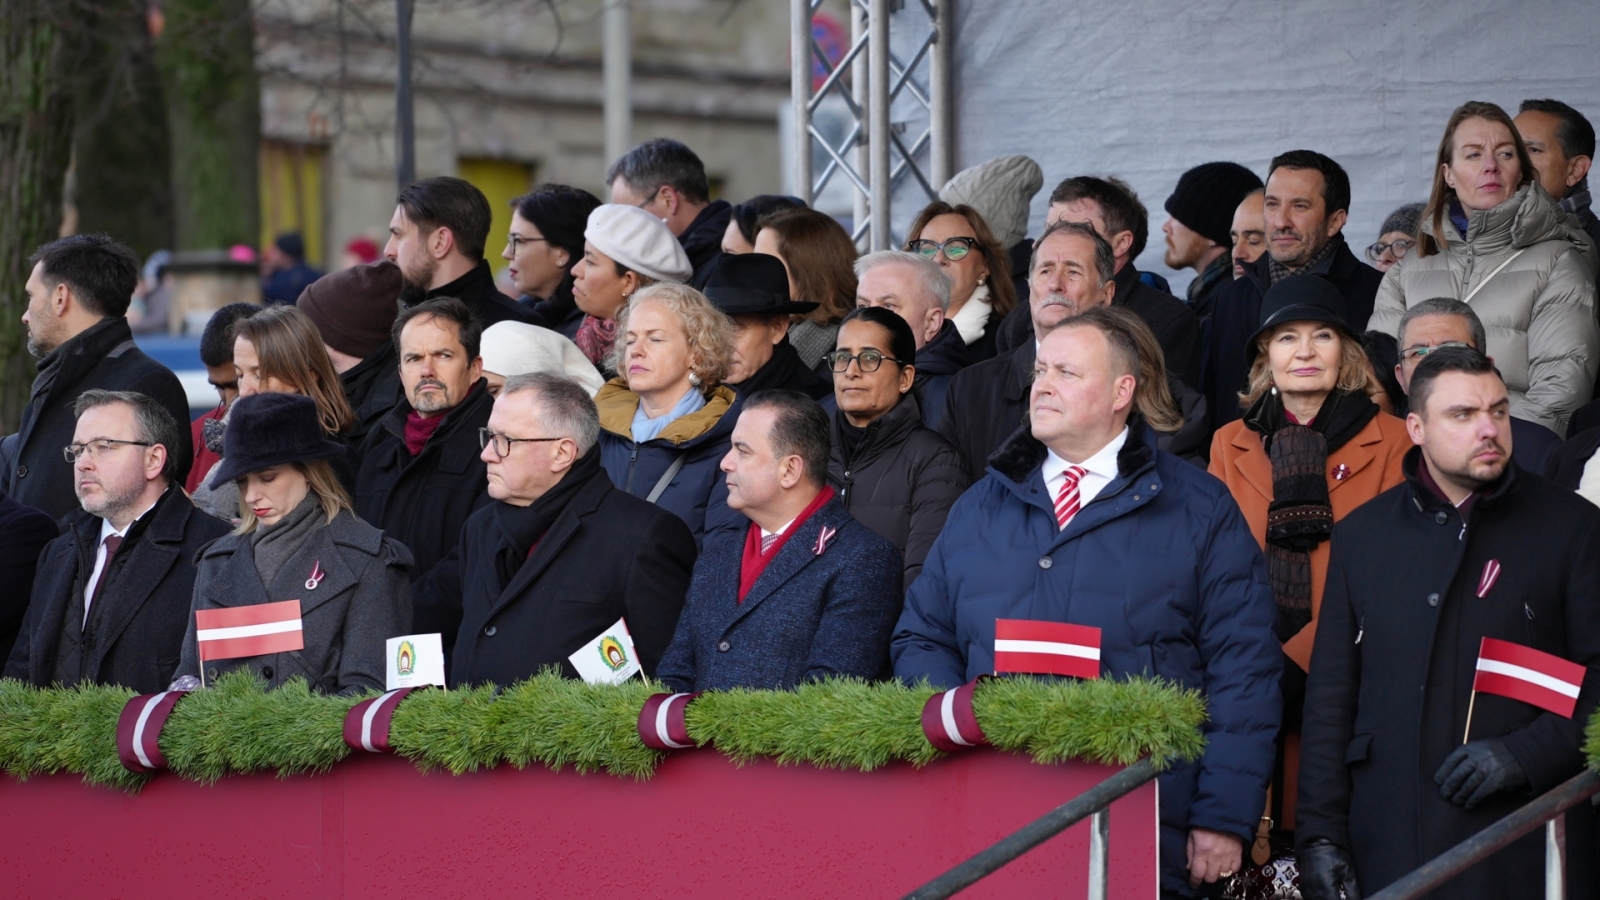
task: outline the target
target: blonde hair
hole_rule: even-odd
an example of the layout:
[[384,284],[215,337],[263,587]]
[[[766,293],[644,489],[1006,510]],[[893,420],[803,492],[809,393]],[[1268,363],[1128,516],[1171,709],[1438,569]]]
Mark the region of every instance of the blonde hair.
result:
[[[1336,390],[1351,392],[1364,390],[1368,385],[1367,369],[1368,358],[1360,341],[1336,326],[1328,325],[1340,339],[1341,355]],[[1255,404],[1273,385],[1268,344],[1290,322],[1286,322],[1256,338],[1257,354],[1251,366],[1246,390],[1238,395],[1241,407],[1247,408]]]
[[626,384],[626,332],[632,313],[645,302],[658,303],[672,313],[683,329],[689,348],[691,373],[698,378],[698,388],[704,396],[709,396],[726,376],[731,364],[734,328],[732,319],[715,306],[698,290],[683,284],[669,282],[655,284],[632,293],[626,306],[617,317],[617,338],[608,362]]
[[[329,461],[324,458],[310,461],[291,463],[292,467],[306,477],[309,491],[318,497],[325,515],[330,522],[343,510],[349,510],[354,513],[353,504],[348,493],[336,476]],[[254,532],[260,523],[245,499],[242,489],[239,493],[240,523],[232,533],[236,535],[244,535]]]
[[237,322],[234,327],[235,339],[242,338],[252,344],[259,358],[262,378],[274,378],[292,385],[297,392],[315,400],[322,429],[330,435],[340,435],[355,424],[355,417],[316,326],[305,313],[291,305],[279,305]]

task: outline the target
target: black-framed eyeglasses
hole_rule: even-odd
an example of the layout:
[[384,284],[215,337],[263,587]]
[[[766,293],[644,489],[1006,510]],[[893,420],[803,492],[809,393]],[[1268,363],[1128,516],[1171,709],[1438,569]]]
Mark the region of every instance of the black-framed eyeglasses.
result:
[[522,237],[515,234],[508,234],[508,243],[514,255],[518,254],[522,245],[537,242],[548,242],[548,240],[542,237],[530,238]]
[[1418,362],[1428,354],[1448,348],[1470,348],[1469,344],[1457,341],[1449,341],[1430,347],[1419,346],[1407,348],[1402,351],[1401,356],[1404,361],[1414,364]]
[[484,427],[479,427],[480,449],[486,449],[493,444],[496,453],[501,459],[509,456],[513,443],[524,442],[539,442],[558,441],[564,439],[559,437],[525,438],[512,438],[506,435],[495,433]]
[[153,446],[150,442],[108,439],[99,439],[83,443],[74,443],[62,449],[67,462],[75,463],[87,452],[92,458],[97,460],[102,458],[118,445],[142,446],[146,447]]
[[863,375],[876,372],[885,361],[894,362],[901,365],[906,365],[903,361],[885,355],[878,351],[869,349],[854,355],[845,350],[838,350],[825,354],[824,358],[829,364],[831,371],[836,374],[842,374],[848,371],[851,361],[856,361]]
[[962,259],[977,246],[977,239],[969,237],[953,237],[941,242],[924,239],[915,240],[908,243],[907,249],[930,260],[934,260],[942,249],[947,260],[954,262]]
[[1396,260],[1404,258],[1417,242],[1409,238],[1398,238],[1389,242],[1378,242],[1371,245],[1365,251],[1367,257],[1370,262],[1376,263],[1387,250]]

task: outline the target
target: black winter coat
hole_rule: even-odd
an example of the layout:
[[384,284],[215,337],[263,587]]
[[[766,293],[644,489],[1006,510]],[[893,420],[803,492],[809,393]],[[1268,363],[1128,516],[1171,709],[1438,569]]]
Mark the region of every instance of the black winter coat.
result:
[[[1600,428],[1592,428],[1571,437],[1552,452],[1547,459],[1544,474],[1562,487],[1574,491],[1579,487],[1585,465],[1600,448]],[[1513,455],[1517,451],[1514,444]]]
[[89,389],[137,392],[151,397],[170,412],[178,424],[178,446],[168,449],[177,466],[174,482],[183,485],[194,457],[187,395],[173,372],[138,350],[125,317],[108,317],[61,345],[55,352],[40,362],[31,397],[22,414],[19,431],[0,442],[0,462],[5,480],[5,492],[27,506],[33,506],[58,520],[79,507],[73,487],[72,464],[65,460],[62,449],[72,442],[77,420],[71,406],[80,394]]
[[806,366],[786,336],[774,347],[773,356],[769,361],[744,381],[737,384],[727,384],[743,398],[762,390],[779,389],[800,391],[819,401],[833,394],[832,378],[824,378]]
[[[357,453],[368,435],[404,398],[404,390],[400,375],[397,353],[391,341],[386,343],[340,377],[341,386],[355,416],[355,424],[342,436],[350,444],[353,453]],[[360,458],[353,459],[352,471],[359,471]]]
[[915,385],[920,393],[924,424],[929,428],[937,428],[943,413],[951,379],[971,362],[969,350],[954,323],[947,319],[936,337],[917,351],[915,357]]
[[[229,525],[197,509],[176,484],[156,503],[140,533],[112,558],[109,579],[89,608],[88,629],[71,627],[79,661],[77,676],[66,683],[120,685],[146,694],[166,690],[177,668],[189,620],[196,576],[196,556],[205,546],[228,533]],[[80,509],[67,518],[68,531],[49,543],[40,557],[40,577],[36,580],[23,630],[8,658],[4,674],[43,688],[54,682],[69,608],[83,614],[82,593],[93,568],[103,520]]]
[[714,200],[705,207],[678,238],[689,260],[693,272],[688,284],[702,291],[721,253],[721,242],[731,218],[732,206],[725,200]]
[[[1582,770],[1584,726],[1600,694],[1600,508],[1514,466],[1473,503],[1464,524],[1458,511],[1418,481],[1419,449],[1414,447],[1403,462],[1408,481],[1361,506],[1335,526],[1327,581],[1306,691],[1297,815],[1297,842],[1325,839],[1352,851],[1363,893],[1369,895]],[[1502,696],[1479,694],[1475,700],[1470,739],[1500,739],[1519,762],[1531,785],[1497,795],[1468,811],[1441,797],[1434,776],[1448,754],[1462,743],[1481,638],[1507,640],[1581,663],[1589,668],[1571,720]],[[1523,898],[1542,880],[1542,829],[1507,847],[1450,884],[1448,897]],[[1571,896],[1590,896],[1594,809],[1586,802],[1569,814],[1567,839],[1573,851]],[[1500,572],[1486,592],[1481,583],[1492,560]]]
[[[1216,429],[1243,416],[1238,395],[1247,385],[1249,370],[1246,353],[1250,338],[1261,326],[1261,303],[1271,285],[1269,272],[1270,254],[1264,254],[1254,262],[1244,265],[1245,275],[1228,283],[1216,293],[1210,317],[1205,326],[1207,338],[1205,369],[1200,385],[1212,412],[1212,428]],[[1338,288],[1344,299],[1347,325],[1358,335],[1364,332],[1374,308],[1375,297],[1384,275],[1361,261],[1351,252],[1342,235],[1336,235],[1337,248],[1305,274],[1316,274],[1326,278]]]
[[410,573],[415,581],[455,549],[468,516],[488,502],[486,464],[480,459],[479,428],[486,426],[494,401],[481,380],[462,403],[445,413],[445,418],[415,458],[411,456],[404,439],[405,421],[413,407],[404,399],[374,428],[361,448],[355,500],[356,514],[406,546],[415,560]]
[[427,291],[426,299],[445,297],[461,300],[478,320],[484,329],[500,321],[516,321],[543,326],[547,324],[543,316],[502,293],[495,284],[493,273],[487,260],[480,260],[474,268],[450,283]]
[[603,469],[597,468],[562,510],[503,591],[494,558],[509,543],[495,516],[494,504],[475,512],[462,532],[460,578],[441,593],[455,592],[460,604],[449,678],[450,685],[493,683],[506,686],[534,675],[544,666],[558,666],[567,678],[579,677],[568,657],[623,617],[646,675],[653,675],[677,624],[696,558],[695,540],[679,517],[615,488]]
[[[988,465],[989,456],[1027,421],[1029,401],[1036,350],[1031,340],[1018,349],[964,369],[953,378],[936,428],[961,454],[968,471],[981,478]],[[1175,434],[1157,433],[1158,448],[1203,466],[1211,438],[1205,399],[1169,373],[1169,386],[1185,422]]]
[[[1138,315],[1151,330],[1162,348],[1166,368],[1187,384],[1200,384],[1202,365],[1202,333],[1199,319],[1183,301],[1142,281],[1140,272],[1129,263],[1113,275],[1116,288],[1111,305],[1123,306]],[[1026,292],[1017,306],[1003,323],[997,344],[1002,353],[1032,344],[1035,338],[1031,316],[1031,309]]]
[[14,499],[0,494],[0,584],[6,585],[8,591],[0,597],[0,647],[7,655],[15,643],[28,607],[38,563],[43,549],[61,533],[54,521],[41,511],[20,503]]
[[848,426],[840,412],[834,412],[830,421],[831,448],[828,479],[846,510],[861,523],[889,540],[904,557],[904,585],[908,588],[920,572],[924,560],[943,527],[950,508],[972,481],[959,452],[942,436],[922,425],[917,398],[907,395],[895,407],[869,425],[859,445],[847,461],[841,431]]

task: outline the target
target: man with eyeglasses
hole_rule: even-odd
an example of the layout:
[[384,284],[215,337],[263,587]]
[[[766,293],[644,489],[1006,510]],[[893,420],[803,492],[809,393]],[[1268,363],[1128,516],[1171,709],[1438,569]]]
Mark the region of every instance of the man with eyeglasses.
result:
[[396,318],[392,330],[404,396],[371,430],[360,448],[354,501],[357,515],[407,546],[414,556],[413,582],[422,577],[455,549],[463,523],[472,512],[487,503],[484,463],[479,459],[478,429],[487,425],[492,404],[482,372],[480,345],[482,325],[461,301],[441,297],[407,309]]
[[732,217],[732,206],[725,200],[711,200],[709,183],[703,162],[689,147],[675,140],[659,138],[638,145],[619,157],[608,169],[606,179],[612,203],[638,206],[662,220],[678,239],[694,270],[688,284],[698,289],[703,289],[721,253],[722,239]]
[[[1487,345],[1485,327],[1469,305],[1453,298],[1442,297],[1426,300],[1407,309],[1400,322],[1398,334],[1400,361],[1395,367],[1395,376],[1403,391],[1409,395],[1411,378],[1418,365],[1428,354],[1449,347],[1467,347],[1481,352]],[[1542,424],[1512,416],[1509,421],[1515,463],[1526,471],[1541,475],[1552,452],[1561,445],[1561,438]],[[1406,410],[1397,412],[1403,416]]]
[[72,487],[81,507],[63,519],[63,533],[44,548],[21,629],[5,665],[4,675],[38,686],[90,684],[121,685],[145,694],[165,690],[176,668],[189,619],[198,551],[230,530],[228,524],[198,510],[177,483],[176,453],[182,432],[163,404],[138,393],[89,390],[79,395],[72,408],[77,421],[71,443],[55,452],[71,466]]
[[855,264],[857,279],[856,307],[880,307],[896,313],[910,325],[916,343],[915,384],[919,391],[923,423],[930,428],[937,428],[943,416],[946,396],[952,377],[970,363],[967,346],[954,322],[946,317],[952,290],[952,278],[933,260],[938,253],[952,254],[952,261],[961,259],[972,249],[965,238],[956,237],[941,244],[925,240],[913,241],[910,251],[883,250],[860,257]]
[[554,665],[569,679],[579,675],[568,658],[623,618],[644,672],[652,677],[677,625],[697,553],[693,536],[682,520],[654,504],[616,489],[600,463],[598,411],[586,390],[561,374],[536,373],[509,378],[496,399],[486,426],[477,433],[491,501],[465,521],[455,566],[442,566],[420,585],[416,627],[440,631],[451,650],[448,677],[451,686],[486,684],[509,686]]

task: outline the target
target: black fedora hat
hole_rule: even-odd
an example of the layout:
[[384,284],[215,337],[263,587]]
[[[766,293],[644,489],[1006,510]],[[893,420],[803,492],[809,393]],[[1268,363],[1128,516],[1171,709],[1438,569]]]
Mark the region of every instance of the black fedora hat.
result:
[[710,275],[703,292],[718,308],[729,315],[806,314],[820,306],[814,302],[796,302],[790,298],[787,271],[782,261],[776,257],[757,253],[731,255],[723,253]]
[[292,394],[266,393],[238,398],[231,408],[223,441],[223,460],[216,467],[210,480],[212,490],[245,475],[279,465],[336,457],[347,452],[344,446],[327,438],[320,421],[317,405],[310,397]]
[[1258,341],[1260,336],[1285,323],[1297,321],[1314,321],[1336,326],[1347,339],[1361,340],[1346,323],[1344,298],[1337,288],[1328,280],[1318,275],[1292,275],[1277,282],[1266,293],[1261,304],[1261,324],[1251,336],[1245,347],[1246,362],[1253,363],[1258,353]]

